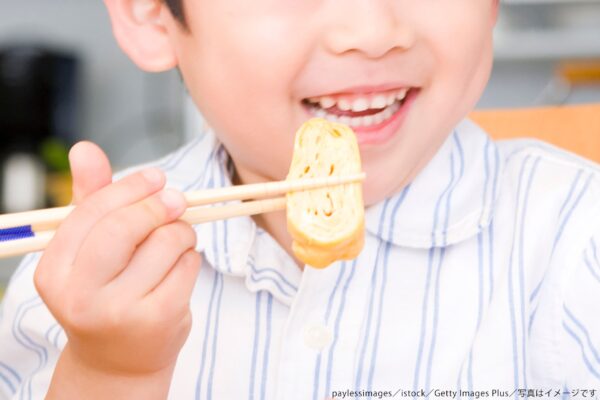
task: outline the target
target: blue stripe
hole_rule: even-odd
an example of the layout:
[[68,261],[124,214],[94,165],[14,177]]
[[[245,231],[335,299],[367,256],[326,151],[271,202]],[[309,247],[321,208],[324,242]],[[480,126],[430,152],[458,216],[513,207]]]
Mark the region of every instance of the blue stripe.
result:
[[262,381],[261,384],[261,400],[266,400],[266,389],[267,385],[268,369],[270,351],[271,333],[273,296],[267,292],[268,298],[267,299],[266,326],[266,336],[264,348],[263,359]]
[[531,330],[532,325],[537,312],[538,306],[536,306],[531,313],[529,320],[528,329],[528,336],[530,336]]
[[14,377],[18,384],[22,383],[21,382],[21,378],[19,374],[12,368],[8,365],[0,361],[0,367],[4,369],[13,377]]
[[208,379],[207,390],[207,399],[212,399],[213,394],[212,393],[214,374],[214,369],[217,356],[217,341],[219,336],[218,334],[220,318],[220,312],[224,283],[224,277],[220,273],[218,281],[220,282],[215,315],[215,329],[213,335],[213,339],[211,353],[211,362]]
[[600,283],[600,275],[594,269],[587,257],[587,254],[584,253],[584,261],[589,271],[594,278]]
[[451,174],[451,178],[447,186],[437,200],[434,212],[434,217],[432,233],[432,246],[429,251],[428,258],[428,266],[424,292],[422,306],[421,332],[420,337],[414,374],[413,385],[413,390],[417,392],[420,375],[420,370],[427,327],[427,315],[429,291],[431,283],[431,277],[433,265],[433,259],[435,255],[435,232],[437,228],[439,213],[439,209],[446,194],[453,184],[454,178],[454,152],[451,152],[450,156]]
[[459,175],[454,182],[455,175],[454,164],[452,164],[451,175],[452,184],[446,198],[445,215],[443,231],[444,232],[443,241],[443,246],[441,250],[436,271],[434,299],[432,335],[426,372],[426,378],[425,391],[429,392],[431,376],[431,372],[433,367],[433,359],[435,352],[435,348],[437,340],[440,290],[440,278],[443,261],[445,257],[447,241],[447,233],[449,222],[452,195],[456,187],[462,179],[464,174],[464,154],[462,146],[457,134],[455,133],[453,136],[459,155]]
[[[519,389],[519,371],[517,343],[517,336],[516,321],[514,300],[513,277],[513,265],[515,241],[513,239],[510,256],[509,269],[508,289],[509,293],[509,308],[511,324],[512,345],[513,349],[514,387]],[[519,177],[517,192],[517,205],[521,202],[521,191],[523,184],[523,179],[525,168],[532,155],[527,155],[522,164]],[[517,206],[515,211],[515,221],[514,226],[517,225],[518,214],[521,207]],[[515,399],[517,398],[517,394],[515,391]]]
[[[330,293],[324,317],[325,324],[329,326],[329,320],[332,308],[335,295],[340,287],[341,279],[345,272],[346,261],[344,261],[339,267],[339,272],[334,286]],[[316,400],[318,399],[318,393],[320,382],[320,376],[321,360],[322,354],[320,351],[316,358],[315,365],[315,369],[313,387],[313,399]]]
[[329,351],[328,364],[326,376],[325,395],[326,398],[331,396],[331,379],[335,350],[338,340],[340,332],[341,319],[345,309],[346,298],[349,286],[354,276],[358,258],[353,261],[353,263],[349,275],[345,282],[342,293],[340,304],[336,318],[334,328],[334,337]]
[[[188,185],[184,187],[182,191],[188,191],[192,189],[207,188],[214,188],[214,161],[218,151],[220,147],[217,146],[212,150],[203,167],[200,174]],[[209,175],[207,171],[211,170],[210,179],[207,185],[206,183],[206,179]]]
[[[221,273],[214,269],[213,285],[208,309],[207,318],[203,341],[200,368],[196,384],[195,398],[199,400],[202,389],[202,383],[206,361],[206,357],[208,345],[208,339],[212,321],[213,306]],[[217,223],[212,223],[211,225],[213,241],[213,249],[215,260],[218,258],[217,237]],[[214,187],[215,181],[215,170],[214,165],[212,165],[210,177],[207,187],[210,188]],[[209,162],[213,160],[217,152],[217,148],[214,148],[206,164],[206,169],[203,170],[202,177],[206,176],[206,171],[208,171]]]
[[387,241],[384,255],[382,280],[379,297],[379,306],[376,326],[372,352],[373,356],[372,356],[368,379],[367,390],[372,390],[373,380],[375,371],[379,345],[379,341],[384,303],[384,299],[386,286],[388,280],[387,277],[389,254],[391,250],[391,240],[399,208],[403,203],[410,189],[410,184],[403,189],[403,190],[398,197],[391,214],[391,222],[388,234],[390,241]]
[[[479,332],[479,330],[482,318],[483,300],[483,241],[482,237],[483,233],[480,232],[477,236],[478,250],[478,271],[479,279],[478,302],[478,314],[477,319],[476,332]],[[473,386],[473,373],[472,369],[473,359],[473,349],[472,346],[469,353],[468,370],[468,391],[474,391]]]
[[52,343],[50,337],[51,332],[58,327],[59,327],[59,324],[55,322],[50,327],[46,332],[44,336],[46,340],[49,344]]
[[600,375],[593,367],[587,357],[584,350],[584,346],[579,337],[567,326],[565,322],[563,322],[563,327],[568,334],[576,341],[580,348],[582,358],[588,370],[592,375],[598,379],[600,379]]
[[289,280],[284,277],[279,271],[273,268],[262,268],[258,269],[255,262],[255,258],[251,255],[247,257],[254,267],[254,272],[257,274],[268,273],[272,273],[278,277],[281,281],[281,283],[285,284],[295,292],[299,291],[298,290],[297,286],[292,284]]
[[46,365],[48,357],[46,348],[43,346],[37,343],[24,332],[21,325],[27,313],[37,307],[43,305],[43,303],[39,296],[36,295],[20,305],[17,310],[15,319],[12,326],[12,334],[17,342],[27,349],[33,351],[38,357],[38,365],[34,372],[26,379],[27,385],[20,395],[21,399],[24,398],[26,391],[28,394],[27,398],[31,399],[31,381],[34,375],[42,369]]
[[377,357],[383,310],[383,302],[387,280],[387,274],[389,254],[391,249],[391,242],[386,242],[384,251],[383,272],[380,291],[379,289],[379,307],[376,320],[374,339],[372,347],[372,357],[368,377],[367,386],[367,390],[372,390],[372,387]]
[[64,330],[59,325],[59,329],[57,329],[53,340],[53,343],[57,349],[61,349],[60,348],[58,341],[61,334],[64,334]]
[[199,399],[201,398],[200,394],[202,389],[202,382],[206,360],[206,357],[208,345],[208,339],[211,326],[213,309],[213,304],[215,299],[217,288],[219,281],[219,276],[221,275],[218,271],[214,270],[214,274],[213,283],[209,304],[203,341],[201,359],[201,363],[196,384],[195,399]]
[[11,394],[15,394],[16,390],[15,386],[14,386],[8,378],[7,376],[6,376],[0,372],[0,380],[2,380],[10,390],[11,392]]
[[527,325],[526,320],[525,299],[526,301],[524,284],[525,280],[524,272],[525,266],[524,256],[525,218],[527,214],[528,202],[530,196],[530,192],[533,181],[533,177],[535,176],[541,157],[537,157],[535,161],[529,176],[525,193],[525,197],[524,201],[523,210],[521,214],[519,246],[519,278],[521,310],[522,357],[523,359],[523,372],[522,370],[524,389],[528,388],[526,371],[527,373],[526,334]]
[[[570,202],[574,192],[582,175],[583,170],[578,170],[578,171],[570,186],[569,191],[562,204],[558,215],[559,221],[562,216],[565,208],[569,202]],[[546,275],[544,275],[531,294],[529,300],[531,303],[536,298],[541,287],[545,279]],[[553,247],[552,253],[554,252],[554,248],[556,244],[556,240]]]
[[[217,355],[217,347],[219,335],[220,317],[221,303],[223,295],[224,283],[224,277],[221,273],[219,277],[220,284],[218,294],[215,316],[215,327],[213,335],[212,348],[212,355],[210,368],[208,377],[207,392],[207,399],[212,399],[213,393],[214,372]],[[228,224],[228,220],[221,221],[224,227],[223,232],[222,241],[224,256],[228,271],[231,272],[230,258],[228,251],[228,235],[227,230]],[[221,187],[225,186],[225,179],[224,181],[225,172],[223,169],[223,160],[219,160],[219,166],[218,170]],[[218,253],[216,235],[215,231],[214,239],[215,259]],[[222,158],[225,151],[224,147],[220,147],[218,158]],[[216,224],[212,224],[214,225],[216,230]]]
[[489,248],[488,253],[489,271],[490,269],[489,276],[490,289],[488,303],[490,305],[493,297],[494,289],[494,257],[493,259],[494,253],[494,223],[493,220],[490,224],[488,231],[489,232],[488,239],[488,246]]
[[255,296],[256,300],[255,305],[255,314],[254,333],[253,350],[252,348],[251,364],[249,382],[249,392],[248,399],[253,400],[254,398],[255,377],[256,373],[257,361],[257,355],[260,333],[260,308],[262,295],[263,291],[258,291]]
[[[384,243],[383,241],[379,241],[379,243],[371,276],[370,289],[370,296],[367,314],[367,319],[364,331],[364,335],[360,352],[355,381],[355,386],[356,390],[359,390],[362,378],[362,371],[365,359],[368,341],[370,336],[372,316],[374,298],[375,292],[377,268]],[[385,200],[379,220],[378,237],[382,236],[384,220],[391,198]]]
[[593,175],[591,173],[584,186],[578,195],[574,203],[571,207],[568,212],[563,219],[562,223],[560,225],[558,233],[554,241],[553,246],[552,253],[556,245],[560,239],[566,225],[569,220],[572,213],[579,203],[581,199],[586,192],[592,179]]
[[565,385],[564,387],[563,385],[563,390],[561,398],[562,400],[566,400],[569,399],[569,388]]
[[491,141],[489,137],[486,137],[486,142],[484,150],[484,186],[483,197],[482,212],[480,218],[480,228],[481,230],[483,220],[483,216],[487,208],[486,207],[490,181],[489,176],[489,168],[490,170],[489,162],[489,158],[488,154],[490,146]]
[[255,263],[254,258],[248,256],[248,264],[253,273],[250,278],[254,283],[265,280],[273,282],[280,292],[284,294],[289,297],[292,297],[293,293],[296,293],[298,290],[295,286],[291,285],[288,281],[288,288],[290,285],[295,292],[291,293],[280,285],[287,283],[283,280],[279,280],[269,276],[256,276],[263,274],[273,273],[277,272],[276,276],[281,279],[281,274],[277,271],[271,268],[264,268],[258,269]]
[[[485,167],[484,172],[484,189],[482,209],[482,215],[480,218],[480,229],[482,229],[483,217],[483,212],[489,208],[488,197],[489,185],[491,181],[493,193],[492,200],[495,200],[495,188],[497,176],[498,158],[497,147],[494,145],[495,162],[494,179],[490,181],[489,164],[489,158],[488,154],[491,147],[491,141],[488,135],[486,139],[484,154]],[[484,289],[483,252],[483,232],[480,232],[477,236],[478,247],[479,281],[478,304],[478,313],[476,331],[478,334],[482,317]],[[473,347],[471,346],[468,359],[468,371],[467,375],[468,383],[468,390],[473,392],[473,373],[472,369],[473,363]],[[460,381],[462,373],[463,365],[461,365],[461,370],[459,376],[459,394],[460,392]],[[489,279],[492,283],[492,273],[491,270]]]
[[[493,259],[494,251],[494,222],[492,218],[489,226],[488,247],[489,261],[490,276],[489,278],[490,284],[488,304],[492,301],[494,289],[494,257]],[[493,184],[492,199],[496,202],[496,194],[498,182],[498,176],[500,168],[500,160],[499,151],[497,146],[495,146],[495,167]]]
[[566,206],[570,201],[574,192],[575,189],[582,175],[583,170],[579,169],[581,170],[578,170],[576,176],[571,185],[568,193],[559,211],[559,218],[561,217]]
[[[282,287],[279,281],[270,277],[258,277],[258,278],[253,275],[248,276],[253,283],[257,283],[263,281],[272,282],[282,294],[286,297],[291,298],[293,295],[287,291],[287,290]],[[250,266],[253,271],[256,271],[253,264],[249,263]]]
[[587,329],[572,313],[564,304],[563,308],[566,314],[577,327],[582,331],[585,336],[588,345],[596,361],[596,362],[600,363],[600,357],[599,353],[595,348],[592,342]]

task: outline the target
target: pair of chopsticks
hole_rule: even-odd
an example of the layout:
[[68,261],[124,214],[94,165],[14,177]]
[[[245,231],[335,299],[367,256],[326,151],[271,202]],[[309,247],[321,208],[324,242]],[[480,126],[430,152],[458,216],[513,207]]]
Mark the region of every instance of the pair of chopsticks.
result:
[[[327,177],[311,178],[242,185],[183,193],[189,206],[179,219],[192,224],[197,224],[236,217],[261,214],[286,209],[286,200],[285,196],[269,198],[275,196],[291,192],[315,189],[345,184],[361,182],[366,178],[364,173],[352,174],[354,175]],[[63,220],[71,213],[75,206],[62,207],[0,215],[0,258],[15,256],[45,249]],[[243,201],[238,203],[211,207],[206,206],[229,201],[254,199],[267,198],[262,200]]]

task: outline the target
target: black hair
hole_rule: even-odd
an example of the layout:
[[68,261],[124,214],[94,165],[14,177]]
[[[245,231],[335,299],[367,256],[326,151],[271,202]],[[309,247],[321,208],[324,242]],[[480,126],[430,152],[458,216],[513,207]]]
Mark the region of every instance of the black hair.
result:
[[183,0],[164,0],[169,8],[173,16],[180,22],[185,25],[185,17],[183,4]]

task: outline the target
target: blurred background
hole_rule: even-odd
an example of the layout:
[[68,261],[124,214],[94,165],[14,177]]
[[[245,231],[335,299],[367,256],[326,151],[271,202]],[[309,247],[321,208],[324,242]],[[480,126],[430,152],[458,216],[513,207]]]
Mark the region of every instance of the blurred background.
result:
[[[87,139],[99,144],[107,153],[116,169],[154,159],[175,149],[200,131],[202,120],[187,96],[177,73],[147,74],[137,69],[120,50],[115,43],[103,3],[98,0],[0,0],[2,11],[0,15],[0,213],[66,204],[70,200],[67,150],[76,140]],[[600,0],[502,0],[499,22],[496,31],[495,63],[491,80],[479,104],[479,109],[527,107],[600,102]],[[19,259],[0,259],[0,296]]]

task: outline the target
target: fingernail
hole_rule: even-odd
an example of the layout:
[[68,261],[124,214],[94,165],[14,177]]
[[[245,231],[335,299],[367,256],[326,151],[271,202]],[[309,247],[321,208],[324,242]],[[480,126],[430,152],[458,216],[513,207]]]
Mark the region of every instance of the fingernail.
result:
[[157,186],[161,184],[163,180],[164,175],[162,171],[157,168],[149,168],[142,171],[142,174],[145,180],[153,186]]
[[186,206],[185,199],[181,192],[174,189],[164,189],[160,194],[160,200],[169,210],[174,211],[179,211],[185,209]]

